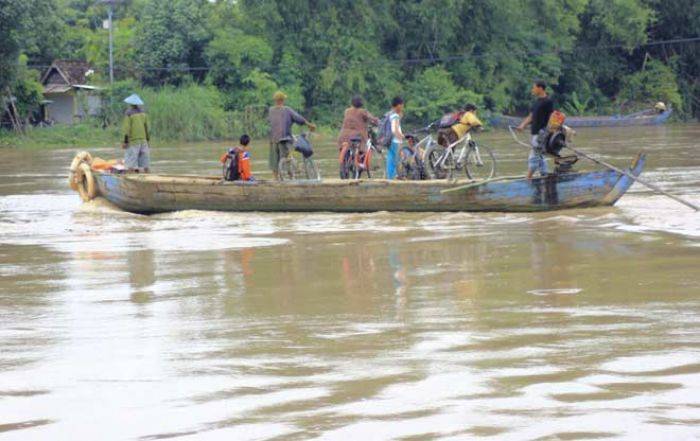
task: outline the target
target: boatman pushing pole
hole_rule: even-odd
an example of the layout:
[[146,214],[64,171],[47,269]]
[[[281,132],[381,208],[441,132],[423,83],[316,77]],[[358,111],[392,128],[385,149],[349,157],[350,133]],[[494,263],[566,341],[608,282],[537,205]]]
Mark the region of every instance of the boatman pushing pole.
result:
[[536,80],[532,86],[531,93],[535,97],[535,101],[532,106],[530,114],[516,127],[516,130],[521,131],[530,124],[531,142],[532,149],[528,158],[528,171],[527,176],[530,180],[536,171],[542,176],[547,175],[547,165],[543,153],[539,147],[538,136],[541,130],[546,128],[551,114],[554,110],[553,102],[546,93],[546,83],[542,80]]
[[148,117],[141,107],[145,104],[138,95],[132,94],[123,101],[130,105],[126,112],[122,127],[123,137],[122,148],[125,149],[124,164],[128,171],[135,172],[144,171],[142,172],[149,173],[150,163],[149,140],[150,142]]

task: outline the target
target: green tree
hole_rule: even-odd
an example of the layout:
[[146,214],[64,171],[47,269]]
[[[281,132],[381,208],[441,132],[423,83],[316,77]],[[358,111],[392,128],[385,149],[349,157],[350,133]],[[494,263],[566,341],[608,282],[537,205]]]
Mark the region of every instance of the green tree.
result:
[[633,48],[648,41],[646,31],[653,19],[653,10],[639,0],[591,0],[581,14],[581,24],[574,49],[562,55],[563,67],[558,89],[560,102],[573,102],[572,92],[577,93],[577,99],[591,102],[590,107],[600,112],[607,112],[619,110],[613,107],[612,100],[617,97],[624,77],[640,65],[629,61],[634,58]]
[[[16,81],[20,66],[19,59],[20,53],[25,53],[38,58],[50,57],[51,49],[50,43],[60,36],[57,30],[59,23],[56,17],[55,4],[53,0],[5,0],[0,3],[0,89],[2,93]],[[51,36],[52,31],[58,35]]]
[[137,28],[136,47],[136,57],[142,73],[142,79],[145,84],[154,85],[169,83],[180,84],[188,76],[189,72],[194,72],[193,76],[200,79],[204,78],[206,70],[191,71],[191,68],[199,69],[206,67],[204,57],[205,49],[212,36],[209,23],[212,4],[206,0],[150,0],[145,5]]
[[277,87],[275,82],[268,73],[273,55],[273,50],[263,38],[245,34],[241,29],[233,29],[229,28],[217,30],[213,39],[206,49],[206,59],[210,66],[209,79],[213,84],[226,92],[226,104],[229,109],[242,108],[248,105],[257,104],[268,99]]
[[[697,42],[671,45],[660,45],[648,48],[649,52],[655,59],[662,60],[672,68],[678,80],[679,89],[684,105],[675,109],[700,118],[700,46]],[[693,0],[648,0],[649,5],[653,7],[655,19],[649,29],[650,38],[654,40],[664,40],[697,37],[700,33],[700,2]]]
[[469,103],[480,105],[483,100],[482,96],[468,90],[460,88],[454,83],[450,74],[447,70],[441,67],[431,67],[422,72],[408,85],[407,106],[408,121],[423,124],[437,119],[444,113],[455,109]]
[[675,108],[681,108],[682,101],[675,75],[672,69],[668,66],[657,60],[650,60],[641,71],[626,77],[623,82],[620,94],[620,98],[632,103],[632,107],[643,108],[649,108],[654,102],[661,101],[667,104],[671,104]]
[[39,81],[39,72],[33,69],[27,68],[27,56],[21,55],[19,61],[16,79],[11,87],[12,92],[17,101],[17,109],[21,117],[25,119],[29,117],[33,111],[37,109],[43,97],[43,87]]

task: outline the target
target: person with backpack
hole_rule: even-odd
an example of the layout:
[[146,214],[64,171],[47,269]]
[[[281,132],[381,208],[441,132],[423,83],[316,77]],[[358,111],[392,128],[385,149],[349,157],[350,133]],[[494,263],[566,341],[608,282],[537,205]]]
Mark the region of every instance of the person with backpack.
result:
[[401,118],[403,114],[405,104],[403,98],[396,96],[392,101],[392,107],[391,111],[387,113],[380,124],[380,139],[386,147],[388,142],[388,148],[386,158],[386,179],[395,179],[397,172],[398,157],[401,146],[405,138],[401,128]]
[[220,162],[224,165],[224,179],[227,181],[234,181],[238,180],[247,181],[253,181],[254,179],[252,175],[250,163],[250,154],[248,148],[250,141],[249,135],[245,134],[239,138],[239,146],[230,149],[220,158]]
[[[379,120],[363,107],[363,99],[359,96],[354,96],[351,101],[351,106],[345,110],[342,126],[338,138],[338,146],[340,153],[339,159],[341,163],[345,155],[345,151],[349,148],[351,139],[358,136],[361,140],[360,145],[360,153],[364,155],[368,136],[368,126],[371,124],[377,125]],[[359,161],[359,154],[355,159]]]
[[481,128],[483,124],[476,115],[477,108],[476,105],[469,103],[462,110],[448,114],[442,117],[439,123],[438,138],[438,143],[443,146],[446,147],[456,142],[472,130],[477,128]]
[[312,132],[317,127],[291,108],[284,105],[287,96],[282,91],[277,91],[273,96],[273,100],[276,104],[269,108],[268,118],[270,125],[270,141],[269,166],[273,173],[275,179],[279,179],[279,175],[278,168],[280,159],[288,157],[291,152],[290,148],[293,144],[292,129],[292,124],[307,125]]

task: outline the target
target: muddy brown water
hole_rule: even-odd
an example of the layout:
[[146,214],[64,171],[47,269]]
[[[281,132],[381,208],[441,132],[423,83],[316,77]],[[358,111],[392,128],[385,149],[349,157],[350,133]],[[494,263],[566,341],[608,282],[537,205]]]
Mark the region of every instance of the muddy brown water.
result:
[[[536,214],[343,213],[286,214],[184,212],[146,217],[124,213],[98,201],[85,205],[66,187],[66,172],[74,149],[34,152],[0,149],[0,438],[4,440],[88,439],[95,440],[216,439],[255,440],[456,439],[581,439],[682,440],[700,438],[700,214],[636,185],[615,207]],[[622,167],[641,149],[650,155],[644,177],[700,205],[700,124],[642,128],[579,130],[578,145]],[[153,149],[154,170],[171,173],[217,173],[222,144],[203,143]],[[480,135],[481,141],[495,148],[501,175],[521,172],[527,155],[501,132]],[[334,148],[329,142],[316,147],[325,176],[335,175]],[[263,177],[267,147],[261,142],[253,148],[254,172]],[[106,158],[118,154],[117,148],[92,151]]]

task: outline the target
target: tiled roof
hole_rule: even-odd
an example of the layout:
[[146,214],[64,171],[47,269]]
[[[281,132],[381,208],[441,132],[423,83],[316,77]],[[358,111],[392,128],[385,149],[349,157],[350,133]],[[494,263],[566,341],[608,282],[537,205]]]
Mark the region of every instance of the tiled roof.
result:
[[90,68],[89,64],[85,61],[79,60],[55,60],[44,76],[42,82],[46,82],[46,80],[51,80],[51,83],[55,83],[54,78],[57,78],[54,76],[49,74],[54,68],[58,70],[61,75],[60,76],[67,81],[69,85],[78,84],[86,84],[86,79],[85,74]]

